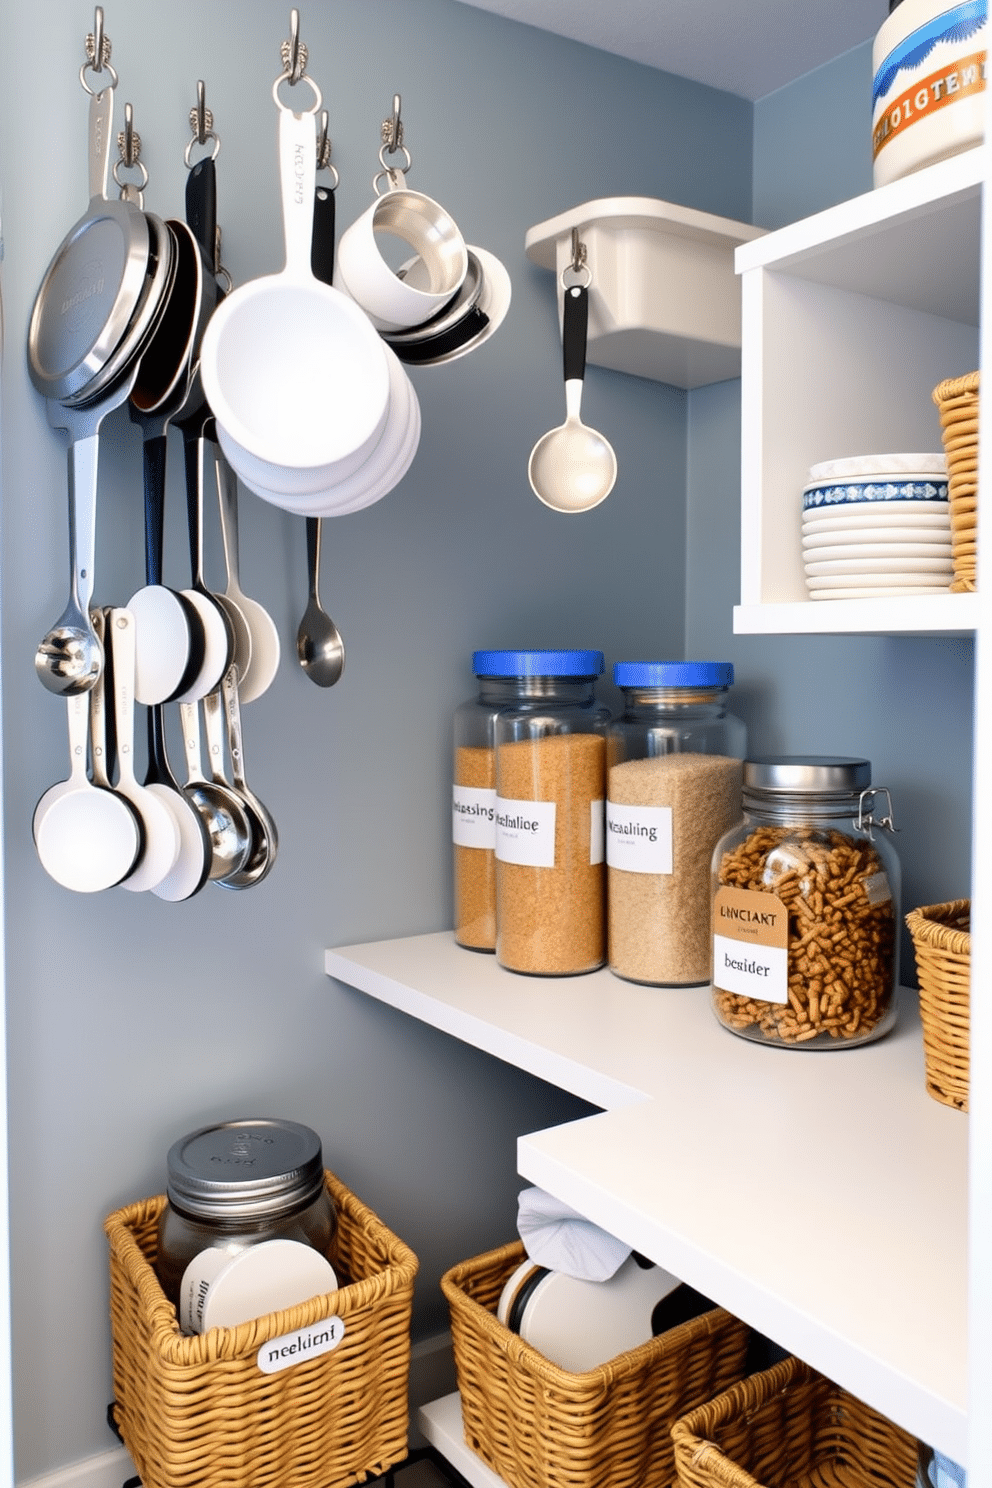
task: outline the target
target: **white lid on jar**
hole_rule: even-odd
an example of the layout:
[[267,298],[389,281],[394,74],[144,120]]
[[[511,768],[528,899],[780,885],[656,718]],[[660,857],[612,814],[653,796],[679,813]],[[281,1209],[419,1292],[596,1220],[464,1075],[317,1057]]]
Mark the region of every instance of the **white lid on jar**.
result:
[[207,1249],[192,1259],[184,1272],[180,1293],[180,1326],[185,1333],[202,1333],[214,1327],[233,1327],[272,1312],[281,1311],[337,1289],[336,1273],[325,1257],[305,1243],[276,1238],[241,1250],[232,1255],[223,1249]]

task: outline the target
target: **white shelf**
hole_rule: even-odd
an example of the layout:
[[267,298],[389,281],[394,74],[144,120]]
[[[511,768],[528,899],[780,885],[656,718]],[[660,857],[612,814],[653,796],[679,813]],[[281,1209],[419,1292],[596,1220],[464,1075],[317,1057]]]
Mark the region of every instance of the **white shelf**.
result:
[[807,598],[801,551],[801,493],[812,463],[848,455],[941,449],[940,422],[930,394],[941,379],[971,371],[978,365],[980,278],[979,251],[983,150],[976,149],[741,246],[735,258],[742,281],[742,522],[741,603],[734,615],[737,633],[971,633],[978,618],[973,596],[949,595],[907,600],[812,602]]
[[974,634],[978,621],[979,601],[976,593],[949,593],[945,595],[898,597],[887,599],[818,601],[803,600],[792,602],[734,606],[733,629],[736,634],[827,634],[928,635],[968,636]]
[[830,1054],[768,1049],[734,1037],[715,1022],[706,989],[651,989],[624,982],[606,971],[569,979],[524,978],[502,971],[491,957],[464,951],[446,932],[326,951],[327,974],[607,1109],[585,1120],[519,1139],[519,1173],[585,1213],[958,1462],[966,1461],[966,1296],[967,1118],[925,1095],[921,1038],[913,995],[906,993],[895,1033],[877,1044]]
[[422,1435],[474,1488],[505,1488],[504,1481],[486,1465],[465,1441],[460,1396],[455,1392],[419,1408],[416,1420]]
[[760,228],[653,198],[622,197],[592,200],[528,229],[525,239],[526,254],[534,262],[557,273],[559,318],[562,310],[561,272],[572,260],[571,230],[578,229],[586,248],[591,280],[589,291],[588,362],[686,388],[738,377],[741,366],[741,294],[734,270],[734,249],[763,235]]

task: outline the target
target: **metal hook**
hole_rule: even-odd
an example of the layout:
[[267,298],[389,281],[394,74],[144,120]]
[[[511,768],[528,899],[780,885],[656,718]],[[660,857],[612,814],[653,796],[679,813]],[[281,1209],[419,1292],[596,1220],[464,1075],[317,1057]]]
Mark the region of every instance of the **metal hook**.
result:
[[139,163],[141,144],[140,135],[133,129],[133,106],[129,103],[125,103],[125,123],[124,130],[118,133],[118,146],[121,160],[126,168],[131,168]]
[[401,117],[401,95],[395,94],[393,100],[391,117],[384,120],[381,129],[381,140],[386,153],[395,153],[403,147],[403,127]]
[[95,11],[93,32],[86,37],[86,51],[88,60],[94,72],[100,73],[110,57],[110,43],[104,32],[104,14],[102,6],[96,6]]
[[299,32],[299,11],[295,8],[290,11],[290,39],[281,44],[281,58],[290,86],[299,83],[305,74],[308,58],[308,50],[305,44],[301,42]]
[[327,171],[331,174],[331,189],[336,190],[339,183],[339,174],[336,167],[331,163],[332,143],[328,135],[328,110],[322,110],[319,117],[319,125],[317,133],[317,155],[316,168],[318,172]]
[[190,125],[195,137],[195,142],[201,146],[206,143],[208,131],[212,131],[213,123],[213,117],[211,111],[205,106],[205,85],[202,79],[197,81],[197,102],[194,108],[190,110]]
[[580,241],[579,228],[573,227],[571,231],[571,249],[572,255],[570,268],[578,274],[586,263],[587,253],[586,245]]

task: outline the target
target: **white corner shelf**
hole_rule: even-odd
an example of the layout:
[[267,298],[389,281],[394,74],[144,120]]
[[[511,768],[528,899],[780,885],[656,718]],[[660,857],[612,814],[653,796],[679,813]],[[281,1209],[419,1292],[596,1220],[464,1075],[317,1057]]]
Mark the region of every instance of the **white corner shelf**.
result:
[[748,1043],[722,1029],[712,1014],[708,989],[659,989],[628,984],[606,971],[568,979],[516,977],[487,956],[460,949],[448,932],[327,950],[325,971],[348,985],[605,1108],[603,1113],[519,1139],[518,1171],[646,1254],[959,1463],[966,1463],[966,1336],[967,1118],[925,1095],[921,1033],[913,993],[904,994],[897,1030],[877,1044],[833,1053],[786,1051]]
[[979,366],[981,193],[984,152],[980,147],[741,246],[735,260],[742,282],[742,520],[741,599],[733,623],[737,633],[970,634],[977,624],[975,595],[946,595],[863,601],[810,602],[806,591],[801,548],[801,493],[812,463],[848,455],[941,449],[939,418],[930,394],[938,382]]
[[741,375],[741,295],[734,269],[734,249],[762,236],[763,229],[649,197],[620,197],[592,200],[528,229],[524,246],[529,259],[557,274],[559,318],[562,311],[561,271],[572,261],[572,228],[577,228],[585,245],[591,277],[589,292],[588,362],[688,389]]

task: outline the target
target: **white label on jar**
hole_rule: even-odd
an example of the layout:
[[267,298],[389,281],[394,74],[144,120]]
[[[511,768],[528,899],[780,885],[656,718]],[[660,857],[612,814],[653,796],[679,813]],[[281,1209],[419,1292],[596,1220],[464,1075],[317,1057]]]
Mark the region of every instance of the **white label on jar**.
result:
[[870,904],[876,906],[891,900],[891,887],[886,873],[882,870],[865,878],[863,882],[864,890]]
[[539,801],[498,798],[496,802],[496,817],[495,852],[498,860],[506,863],[537,867],[555,867],[555,839],[556,803]]
[[606,810],[607,841],[606,846],[607,862],[610,867],[641,874],[673,874],[672,807],[630,806],[607,801]]
[[788,1002],[787,983],[787,969],[788,953],[786,949],[731,940],[715,934],[713,939],[714,957],[713,980],[718,989],[756,1000],[784,1004]]
[[210,1285],[219,1273],[232,1259],[233,1250],[216,1247],[202,1250],[188,1264],[181,1280],[179,1302],[179,1325],[184,1334],[200,1334],[203,1330],[203,1311]]
[[463,847],[493,850],[495,846],[496,791],[492,789],[476,788],[454,784],[452,799],[453,814],[452,825],[452,840],[455,845]]
[[598,865],[604,862],[604,801],[600,799],[590,802],[590,865]]
[[279,1372],[300,1363],[327,1353],[336,1347],[345,1335],[345,1327],[342,1319],[336,1315],[321,1320],[305,1328],[269,1340],[261,1346],[256,1357],[256,1363],[261,1372],[268,1374]]

